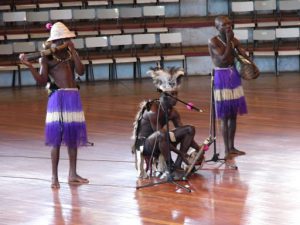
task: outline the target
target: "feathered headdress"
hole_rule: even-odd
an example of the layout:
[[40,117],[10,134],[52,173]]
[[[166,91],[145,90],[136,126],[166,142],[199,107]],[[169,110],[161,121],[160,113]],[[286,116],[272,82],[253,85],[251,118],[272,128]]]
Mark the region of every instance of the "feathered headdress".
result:
[[152,77],[154,85],[156,86],[156,88],[164,92],[167,91],[176,91],[179,87],[181,83],[181,78],[182,78],[184,74],[184,70],[181,68],[172,67],[167,69],[162,69],[159,65],[155,68],[151,68],[147,73],[148,74]]

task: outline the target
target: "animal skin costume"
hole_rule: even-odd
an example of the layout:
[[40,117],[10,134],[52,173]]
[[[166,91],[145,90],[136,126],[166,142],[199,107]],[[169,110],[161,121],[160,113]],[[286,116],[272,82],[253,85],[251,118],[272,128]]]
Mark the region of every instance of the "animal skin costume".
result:
[[[147,169],[150,162],[147,160],[152,157],[153,157],[159,161],[156,169],[161,172],[165,170],[165,160],[160,153],[157,142],[153,148],[147,139],[147,138],[154,133],[157,132],[151,128],[150,123],[143,123],[143,126],[147,127],[141,127],[141,120],[149,120],[143,117],[143,115],[146,110],[149,111],[151,107],[151,104],[155,103],[160,105],[161,104],[159,100],[150,100],[148,101],[143,101],[140,105],[139,110],[136,116],[134,124],[134,130],[133,135],[134,143],[132,151],[135,155],[136,161],[136,168],[138,172],[138,177],[142,178],[146,178],[147,174],[144,168],[144,156],[146,156]],[[152,77],[155,87],[160,91],[164,92],[177,91],[180,84],[181,78],[184,74],[183,69],[173,67],[169,69],[163,69],[159,67],[151,69],[148,73]],[[173,132],[170,132],[170,142],[176,142],[175,136]],[[148,131],[146,136],[141,136],[140,133],[141,128]]]

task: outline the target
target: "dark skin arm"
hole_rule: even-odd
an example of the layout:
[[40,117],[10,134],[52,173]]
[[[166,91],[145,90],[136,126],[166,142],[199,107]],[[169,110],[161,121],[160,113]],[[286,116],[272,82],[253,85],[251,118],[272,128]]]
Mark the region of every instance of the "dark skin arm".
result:
[[46,57],[44,57],[39,60],[40,64],[40,69],[39,73],[33,66],[32,63],[27,60],[25,56],[25,54],[20,54],[19,58],[20,58],[21,63],[22,63],[28,67],[32,74],[38,85],[46,85],[46,84],[48,80],[48,65]]
[[183,126],[183,124],[181,120],[180,114],[178,112],[175,108],[172,108],[172,110],[170,114],[169,118],[172,122],[175,128],[182,126]]
[[[149,118],[152,130],[157,131],[161,130],[164,131],[163,126],[164,128],[163,120],[165,115],[164,114],[160,107],[159,108],[159,103],[156,103],[151,105],[151,109],[148,114],[148,118]],[[158,109],[160,108],[160,110]]]
[[72,57],[73,61],[74,59],[75,68],[75,72],[80,76],[84,75],[84,65],[83,65],[77,52],[72,41],[71,40],[67,40],[69,41],[64,42],[68,44],[68,48],[71,53]]
[[[175,128],[179,128],[184,126],[182,121],[181,118],[180,114],[178,112],[175,108],[172,108],[172,110],[170,114],[169,118],[172,122]],[[195,149],[198,150],[200,149],[199,145],[198,145],[194,139],[193,139],[190,146]]]
[[233,65],[234,60],[233,51],[231,44],[229,44],[225,46],[219,39],[215,37],[210,40],[208,45],[209,49],[209,52],[212,58],[212,60],[215,66],[223,68],[226,67]]
[[[67,58],[70,53],[71,55],[71,63],[65,63],[63,62],[59,63],[55,60],[50,60],[45,56],[40,59],[40,71],[38,72],[33,68],[32,63],[27,60],[25,54],[20,54],[19,58],[21,62],[29,68],[34,78],[39,85],[44,85],[47,83],[49,74],[52,77],[57,85],[62,88],[73,88],[77,86],[74,80],[74,71],[79,75],[84,75],[84,67],[80,60],[80,58],[75,49],[73,44],[71,40],[66,40],[63,42],[67,44],[67,48],[55,53],[58,56],[62,58]],[[61,40],[56,41],[61,43]]]
[[[183,125],[180,115],[176,109],[175,108],[172,112],[171,116],[171,120],[173,123],[175,128],[180,127],[184,126]],[[199,145],[198,145],[194,139],[193,139],[190,146],[195,149],[198,150],[200,149]]]

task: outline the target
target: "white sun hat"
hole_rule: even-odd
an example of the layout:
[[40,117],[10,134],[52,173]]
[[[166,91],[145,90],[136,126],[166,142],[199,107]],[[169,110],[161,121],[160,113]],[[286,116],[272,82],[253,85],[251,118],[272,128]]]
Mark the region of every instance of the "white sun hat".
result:
[[51,27],[50,36],[47,40],[48,41],[53,41],[53,40],[69,38],[74,38],[76,36],[74,32],[70,31],[63,23],[59,22],[56,23],[52,25],[54,26]]

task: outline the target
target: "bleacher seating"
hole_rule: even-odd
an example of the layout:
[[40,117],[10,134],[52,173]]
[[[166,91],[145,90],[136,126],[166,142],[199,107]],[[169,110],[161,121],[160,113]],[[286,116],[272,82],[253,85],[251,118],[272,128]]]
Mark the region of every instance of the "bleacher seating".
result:
[[[80,26],[81,23],[85,24],[88,23],[92,24],[96,29],[96,20],[95,22],[96,16],[96,12],[94,8],[89,8],[85,9],[73,9],[72,12],[72,28],[77,31],[77,27]],[[96,32],[96,34],[94,33],[86,33],[87,36],[92,35],[96,35],[100,32]],[[84,35],[82,32],[81,35]],[[93,31],[95,31],[94,28]]]
[[90,7],[99,6],[106,6],[110,5],[110,1],[106,0],[88,0],[86,1],[86,5],[87,7],[92,6]]
[[114,60],[113,67],[113,72],[114,76],[113,79],[117,79],[118,77],[118,70],[117,65],[123,63],[132,63],[133,65],[133,78],[136,78],[136,65],[137,59],[134,55],[133,57],[133,42],[132,35],[127,35],[114,35],[110,37],[110,44],[112,51],[114,47],[119,47],[119,49],[127,49],[127,54],[124,56],[118,56],[113,53],[115,52],[112,52],[113,60]]
[[[280,0],[278,3],[278,7],[280,25],[283,26],[299,26],[300,24],[300,0]],[[297,18],[296,20],[293,18]]]
[[119,13],[120,13],[120,17],[121,21],[123,19],[138,19],[142,18],[143,14],[142,16],[142,8],[140,7],[123,7],[125,8],[120,8]]
[[134,5],[134,0],[112,0],[112,3],[115,5],[123,5],[127,4]]
[[135,54],[137,58],[137,73],[139,78],[141,78],[141,71],[142,63],[149,62],[161,61],[161,56],[155,51],[149,51],[150,56],[144,56],[138,52],[137,53],[137,48],[138,46],[142,46],[141,51],[143,51],[143,53],[147,53],[148,52],[147,49],[150,46],[155,49],[157,48],[156,37],[157,36],[153,33],[149,33],[151,34],[137,34],[133,35],[133,41],[135,50]]
[[276,0],[259,0],[254,1],[254,9],[256,26],[259,27],[274,27],[278,26],[278,21],[279,20],[275,19],[276,15]]
[[6,37],[6,41],[14,40],[16,41],[23,40],[27,40],[29,39],[29,35],[26,33],[22,33],[24,34],[8,34],[4,37]]
[[275,29],[258,29],[253,31],[253,37],[254,45],[253,52],[253,56],[260,57],[262,56],[267,57],[272,57],[273,60],[274,58],[275,64],[275,68],[274,68],[277,74],[277,65],[275,55],[276,57],[276,52],[275,48],[276,40]]
[[15,7],[16,10],[33,10],[37,8],[37,5],[35,4],[16,4]]
[[1,1],[0,4],[0,11],[11,11],[11,5],[10,1]]
[[154,18],[158,21],[159,18],[163,18],[163,22],[162,26],[165,26],[165,7],[163,6],[144,6],[143,9],[143,15],[145,23],[145,26],[147,26],[147,23],[150,18]]
[[54,8],[58,9],[60,8],[60,4],[57,2],[52,2],[54,1],[43,3],[45,2],[42,2],[39,0],[38,7],[40,9],[47,9]]
[[99,28],[104,27],[106,23],[110,25],[111,25],[111,22],[113,22],[113,24],[118,24],[119,20],[119,9],[117,8],[113,8],[107,9],[103,8],[96,10],[96,17],[98,20],[98,26]]
[[[156,46],[156,38],[155,34],[151,33],[147,34],[134,34],[133,37],[133,41],[135,49],[135,54],[138,46],[140,45],[149,47],[150,46],[155,48]],[[145,48],[142,49],[145,50]]]
[[263,43],[263,48],[266,49],[273,51],[275,50],[275,42],[276,38],[275,33],[275,29],[256,29],[254,30],[253,31],[254,51],[259,48],[262,43]]
[[[108,54],[108,47],[109,45],[107,37],[102,36],[104,37],[89,37],[85,38],[85,43],[87,58],[89,65],[88,67],[89,71],[86,75],[87,75],[87,80],[94,80],[94,70],[93,66],[99,64],[107,64],[109,68],[109,77],[110,81],[113,77],[112,72],[112,67],[113,59],[109,57],[110,55]],[[107,52],[104,52],[106,54],[102,54],[102,58],[98,58],[94,57],[94,54],[91,54],[89,50],[93,48],[99,53],[103,53],[105,49]]]
[[[185,68],[186,68],[186,58],[184,54],[183,55],[182,42],[182,37],[181,33],[162,33],[160,34],[159,35],[159,42],[161,50],[162,64],[164,67],[165,62],[172,61],[181,61],[182,63],[182,67]],[[165,52],[166,48],[163,47],[165,46],[169,46],[169,45],[173,47],[169,48],[173,50],[171,51]],[[174,46],[178,46],[179,44],[179,50],[178,48],[174,48]]]
[[83,2],[81,1],[66,1],[62,0],[61,2],[61,6],[64,7],[72,7],[70,8],[79,7],[79,8],[83,7]]
[[245,43],[245,46],[246,50],[250,51],[249,50],[248,44],[249,42],[249,29],[234,29],[233,32],[234,30],[234,35],[241,43]]
[[[13,44],[11,43],[7,43],[9,44],[0,44],[0,54],[1,58],[5,58],[7,60],[1,60],[0,65],[0,71],[7,71],[11,70],[14,71],[14,75],[16,70],[17,72],[18,66],[17,68],[16,60],[17,60],[15,55],[13,55]],[[7,69],[5,68],[6,66],[7,68]]]
[[17,22],[23,23],[27,20],[26,16],[26,12],[24,11],[20,11],[18,12],[3,12],[3,22],[6,23],[19,23]]
[[[280,57],[285,56],[299,56],[299,69],[300,67],[300,31],[299,27],[295,27],[293,28],[277,28],[275,32],[276,36],[277,43],[276,50],[277,54],[276,55],[276,63],[278,64]],[[276,72],[277,76],[279,74],[279,70],[277,70]]]
[[156,4],[158,2],[155,0],[136,0],[136,3],[139,4],[148,4],[151,3],[149,4],[153,3]]
[[[6,61],[1,61],[1,70],[4,70],[4,67],[7,66],[16,66],[15,64],[15,60],[16,60],[14,56],[13,55],[13,44],[11,43],[7,44],[0,44],[0,56],[2,56],[6,58]],[[17,67],[16,68],[17,70]]]
[[[254,2],[252,1],[232,1],[231,4],[231,12],[230,12],[234,25],[235,28],[246,27],[254,27],[255,25],[253,18],[254,8]],[[243,21],[243,17],[241,17],[246,15],[250,15],[250,21],[246,23]]]
[[[191,18],[182,18],[182,21],[177,18],[171,18],[166,15],[167,4],[178,4],[180,10],[181,0],[67,0],[55,1],[51,0],[17,1],[3,0],[0,4],[0,18],[2,18],[0,33],[0,44],[9,44],[16,46],[21,43],[35,42],[36,50],[41,50],[41,43],[48,37],[49,33],[45,28],[45,24],[49,21],[53,22],[62,21],[68,25],[77,35],[75,42],[87,70],[87,80],[94,80],[93,67],[98,64],[109,64],[109,79],[116,79],[118,75],[117,63],[134,63],[134,77],[141,77],[141,63],[159,61],[163,63],[171,60],[182,61],[182,65],[186,68],[186,56],[208,56],[207,46],[183,46],[181,34],[172,30],[176,28],[213,26],[214,16]],[[274,57],[286,55],[292,45],[294,53],[299,52],[299,38],[288,42],[279,36],[279,29],[289,26],[293,31],[300,23],[299,14],[300,0],[264,0],[242,1],[230,0],[231,9],[230,14],[235,22],[234,26],[236,35],[246,47],[249,53],[259,57],[265,55]],[[18,66],[16,52],[12,52],[12,58],[1,54],[2,61],[0,65]],[[271,44],[258,38],[260,32],[265,30],[272,30],[274,38]],[[130,43],[116,44],[115,40],[118,36],[123,41],[131,39]],[[100,45],[99,40],[105,41]],[[261,41],[266,42],[262,46]]]
[[158,3],[175,3],[173,2],[177,3],[180,3],[180,0],[158,0]]
[[50,18],[49,16],[49,12],[47,11],[28,11],[30,12],[26,12],[26,21],[28,24],[28,26],[34,25],[31,23],[35,23],[44,24],[48,22]]

